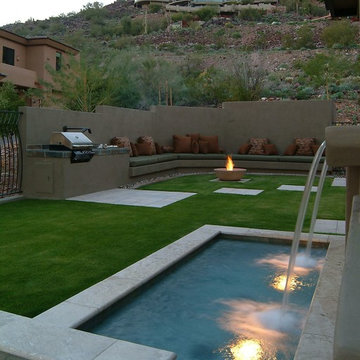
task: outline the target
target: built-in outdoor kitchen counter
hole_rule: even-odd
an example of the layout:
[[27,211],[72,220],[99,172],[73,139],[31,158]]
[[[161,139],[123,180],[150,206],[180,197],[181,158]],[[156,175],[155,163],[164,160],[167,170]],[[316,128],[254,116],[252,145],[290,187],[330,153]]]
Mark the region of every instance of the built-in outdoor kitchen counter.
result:
[[[30,198],[65,199],[71,197],[94,192],[115,188],[128,183],[129,148],[124,148],[99,146],[94,144],[92,149],[90,159],[75,161],[71,150],[55,150],[49,145],[28,145],[24,153],[23,192],[24,196]],[[80,154],[79,157],[87,155]]]

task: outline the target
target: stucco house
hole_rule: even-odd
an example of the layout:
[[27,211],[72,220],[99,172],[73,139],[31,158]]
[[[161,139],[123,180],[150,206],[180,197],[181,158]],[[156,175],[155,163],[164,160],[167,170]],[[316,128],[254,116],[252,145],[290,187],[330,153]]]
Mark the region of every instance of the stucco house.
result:
[[40,79],[51,83],[51,74],[46,70],[48,63],[53,69],[60,70],[60,68],[68,63],[69,56],[74,56],[79,59],[79,50],[48,37],[35,37],[29,38],[23,37],[3,29],[0,29],[0,83],[6,81],[11,81],[18,89],[40,88]]

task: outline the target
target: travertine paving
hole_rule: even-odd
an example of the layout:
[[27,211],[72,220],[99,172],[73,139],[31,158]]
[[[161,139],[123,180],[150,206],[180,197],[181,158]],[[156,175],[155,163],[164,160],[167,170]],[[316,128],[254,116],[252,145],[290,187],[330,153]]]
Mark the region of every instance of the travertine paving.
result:
[[230,194],[242,195],[246,195],[255,196],[259,194],[265,190],[247,189],[229,188],[221,188],[213,192],[217,193]]
[[314,232],[318,233],[339,234],[344,235],[345,233],[345,221],[337,220],[336,220],[317,219],[315,225]]
[[[277,190],[290,191],[304,191],[305,186],[293,185],[282,185],[276,189],[279,189]],[[318,187],[314,186],[311,188],[311,192],[317,192],[317,188]]]
[[155,191],[145,190],[123,189],[113,189],[69,198],[67,200],[91,202],[121,205],[139,206],[161,208],[187,198],[196,194],[197,193],[181,192]]
[[332,184],[332,186],[339,187],[346,187],[346,178],[334,178]]

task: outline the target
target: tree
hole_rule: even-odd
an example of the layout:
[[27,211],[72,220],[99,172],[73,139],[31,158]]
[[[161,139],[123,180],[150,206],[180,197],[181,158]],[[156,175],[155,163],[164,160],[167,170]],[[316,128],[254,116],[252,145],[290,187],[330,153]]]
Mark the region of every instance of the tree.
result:
[[25,104],[25,100],[23,96],[20,96],[13,83],[7,81],[0,84],[0,110],[6,110],[17,111],[19,106],[24,106]]
[[89,65],[83,60],[79,61],[71,57],[69,61],[69,66],[63,66],[59,72],[49,66],[46,68],[52,76],[53,83],[43,83],[44,89],[48,99],[53,103],[70,110],[93,112],[97,105],[103,104],[108,101],[109,97],[108,89],[106,85],[107,80],[102,70],[99,66]]
[[234,66],[234,70],[229,79],[230,87],[230,101],[255,101],[260,99],[261,93],[263,89],[263,84],[265,75],[262,70],[255,70],[250,67],[247,61],[239,63]]

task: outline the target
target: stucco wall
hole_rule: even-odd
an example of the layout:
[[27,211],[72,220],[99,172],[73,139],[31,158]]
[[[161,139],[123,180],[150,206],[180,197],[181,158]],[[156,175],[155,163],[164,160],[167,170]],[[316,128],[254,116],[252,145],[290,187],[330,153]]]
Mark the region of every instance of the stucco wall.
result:
[[63,126],[88,127],[92,128],[92,133],[89,137],[96,143],[109,143],[112,136],[128,136],[133,143],[140,135],[151,135],[161,145],[171,145],[173,134],[199,133],[203,135],[218,135],[220,145],[227,152],[236,153],[240,145],[248,141],[249,137],[266,137],[279,148],[280,154],[295,137],[315,137],[320,143],[325,137],[325,128],[335,120],[335,108],[332,101],[284,101],[282,102],[242,102],[224,103],[222,109],[212,108],[206,108],[155,106],[149,111],[120,108],[105,106],[99,106],[96,113],[89,113],[41,108],[22,108],[24,115],[21,126],[24,144],[48,144],[50,136],[53,131],[61,131]]

